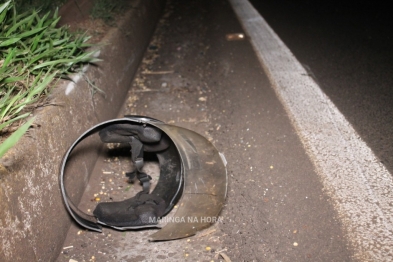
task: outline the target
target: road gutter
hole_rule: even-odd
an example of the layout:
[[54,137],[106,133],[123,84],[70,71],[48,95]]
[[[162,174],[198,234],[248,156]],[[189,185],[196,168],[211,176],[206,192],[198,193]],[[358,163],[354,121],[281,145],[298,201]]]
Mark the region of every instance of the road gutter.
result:
[[[50,95],[50,106],[39,108],[34,112],[35,119],[33,128],[10,150],[0,160],[0,261],[54,261],[58,256],[72,220],[62,202],[58,180],[59,169],[63,155],[75,139],[84,131],[95,124],[116,117],[123,103],[130,84],[142,58],[162,10],[165,4],[165,0],[134,0],[132,9],[128,11],[115,27],[108,30],[101,41],[100,57],[103,61],[97,66],[90,66],[82,75],[75,75],[72,82],[61,81]],[[84,152],[83,158],[72,162],[84,168],[71,167],[70,172],[76,174],[67,186],[73,189],[72,198],[79,200],[88,182],[85,178],[89,177],[97,158],[97,152]],[[93,94],[92,87],[83,79],[87,77],[106,94]],[[64,13],[71,22],[75,20],[80,11],[71,9]],[[75,6],[74,1],[69,1],[71,6]]]
[[378,261],[385,261],[393,259],[393,206],[392,202],[393,184],[392,176],[337,108],[324,93],[291,52],[248,1],[242,0],[229,0],[233,7],[256,52],[259,59],[277,95],[284,106],[310,158],[313,162],[327,193],[331,198],[342,222],[349,242],[354,250],[354,259]]

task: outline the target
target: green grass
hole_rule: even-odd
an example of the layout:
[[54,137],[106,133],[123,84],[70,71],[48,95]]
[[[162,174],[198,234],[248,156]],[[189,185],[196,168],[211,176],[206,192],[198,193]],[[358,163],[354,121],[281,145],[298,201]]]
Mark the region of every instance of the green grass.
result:
[[110,25],[114,25],[115,19],[117,15],[122,13],[128,8],[130,8],[129,0],[110,0],[112,1],[104,0],[95,0],[94,3],[93,7],[90,13],[92,18],[95,19],[102,19],[105,23]]
[[[87,44],[88,37],[86,35],[70,33],[66,27],[56,28],[59,18],[57,12],[42,15],[36,10],[19,13],[11,0],[0,4],[0,128],[0,134],[4,132],[11,124],[30,115],[29,108],[49,92],[49,87],[55,79],[65,77],[71,73],[78,72],[84,64],[99,61],[92,56],[94,52],[84,51],[92,45]],[[19,136],[10,137],[15,144],[24,133],[18,132]],[[0,152],[6,152],[1,149],[5,142],[0,145]]]
[[65,0],[13,0],[13,2],[18,12],[23,12],[28,11],[34,9],[39,10],[44,13],[52,11],[59,7],[67,1]]

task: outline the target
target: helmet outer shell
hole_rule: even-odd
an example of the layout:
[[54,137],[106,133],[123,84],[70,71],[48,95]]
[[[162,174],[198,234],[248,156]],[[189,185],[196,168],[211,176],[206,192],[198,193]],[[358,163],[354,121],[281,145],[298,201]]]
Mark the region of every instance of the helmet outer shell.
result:
[[156,241],[177,239],[192,236],[197,232],[210,226],[219,220],[218,217],[224,204],[227,193],[227,180],[226,161],[224,156],[204,137],[193,131],[181,127],[164,124],[157,124],[156,126],[166,133],[175,144],[179,152],[183,168],[184,180],[184,187],[182,197],[177,205],[178,207],[176,212],[173,216],[169,216],[163,221],[167,224],[159,231],[150,236],[150,241]]
[[[181,167],[181,177],[179,180],[182,186],[175,188],[169,188],[166,190],[176,190],[175,196],[169,206],[171,209],[177,201],[177,208],[175,214],[171,213],[164,218],[164,225],[162,229],[150,236],[149,241],[155,241],[170,240],[188,237],[193,235],[197,232],[206,228],[218,221],[218,217],[224,204],[227,193],[227,180],[226,161],[224,156],[204,137],[195,132],[185,128],[167,124],[153,118],[138,116],[126,116],[125,118],[110,120],[99,124],[89,129],[76,140],[66,153],[62,163],[60,175],[60,182],[61,192],[67,209],[73,218],[81,225],[86,228],[96,231],[101,232],[101,225],[98,224],[96,218],[81,211],[70,201],[67,195],[64,184],[65,168],[68,157],[73,149],[85,138],[99,131],[104,126],[121,123],[137,123],[156,127],[163,131],[175,145],[180,157]],[[112,226],[120,230],[130,229]],[[169,208],[166,212],[170,212]]]

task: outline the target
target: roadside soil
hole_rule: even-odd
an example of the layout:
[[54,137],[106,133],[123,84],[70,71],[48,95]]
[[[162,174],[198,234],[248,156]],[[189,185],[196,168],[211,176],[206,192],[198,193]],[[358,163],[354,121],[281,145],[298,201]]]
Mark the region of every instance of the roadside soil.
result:
[[[193,237],[174,241],[149,243],[147,239],[156,229],[121,232],[104,227],[103,233],[90,232],[72,224],[58,261],[140,261],[225,261],[225,255],[233,261],[350,261],[352,253],[347,245],[334,209],[325,195],[321,184],[282,106],[276,97],[247,39],[236,41],[227,41],[227,34],[244,33],[226,0],[211,1],[184,1],[172,0],[167,2],[167,6],[131,87],[119,117],[127,114],[144,115],[159,119],[165,122],[191,129],[207,137],[226,156],[229,182],[227,201],[220,216],[223,220]],[[79,208],[90,213],[98,202],[128,198],[140,190],[139,185],[129,184],[124,176],[132,167],[125,148],[116,150],[105,150],[98,162]],[[153,176],[153,184],[159,174],[153,161],[146,166],[147,172]]]

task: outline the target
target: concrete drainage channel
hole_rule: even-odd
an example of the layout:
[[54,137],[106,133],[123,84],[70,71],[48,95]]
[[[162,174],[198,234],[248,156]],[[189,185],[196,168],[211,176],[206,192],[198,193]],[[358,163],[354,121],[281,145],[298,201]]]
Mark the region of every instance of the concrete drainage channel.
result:
[[[155,233],[158,229],[151,229],[124,231],[113,230],[104,227],[102,233],[88,231],[73,223],[69,230],[60,255],[57,262],[104,261],[181,261],[187,259],[194,261],[201,261],[222,260],[226,256],[221,243],[219,230],[214,226],[201,232],[195,237],[173,241],[149,242],[149,236]],[[177,120],[170,118],[160,106],[171,107],[177,104],[174,100],[178,99],[177,93],[184,93],[183,86],[184,79],[180,79],[173,69],[174,65],[170,64],[159,66],[159,56],[158,51],[165,41],[163,34],[168,25],[168,18],[172,13],[172,4],[168,0],[163,16],[158,23],[157,29],[148,47],[131,87],[128,91],[127,98],[117,117],[121,117],[128,114],[152,116],[171,124],[179,125],[194,130],[200,121],[191,117],[201,118],[202,122],[207,118],[206,111],[202,109],[199,113],[187,110],[187,120]],[[142,190],[141,186],[136,183],[130,184],[124,174],[132,168],[128,146],[109,144],[99,156],[91,174],[90,181],[80,200],[79,209],[91,215],[98,202],[120,201],[131,197]],[[152,177],[152,191],[156,185],[159,175],[159,167],[156,161],[148,161],[144,167],[144,171]],[[160,226],[164,226],[171,218],[178,209],[177,204],[172,211],[160,222]],[[187,92],[187,99],[183,100],[185,107],[194,102],[195,94]],[[202,108],[206,102],[201,92],[198,96]],[[203,134],[203,129],[198,126],[196,131]],[[82,163],[71,163],[76,169]],[[164,89],[158,91],[157,86]],[[179,113],[179,109],[173,110]],[[213,139],[208,135],[209,140]]]
[[[163,14],[157,25],[156,21],[165,3],[161,1],[139,0],[119,27],[109,32],[103,40],[111,43],[103,48],[100,56],[106,61],[97,68],[89,68],[88,75],[101,88],[105,89],[106,97],[96,94],[92,99],[88,86],[81,79],[76,86],[66,83],[57,89],[53,99],[60,106],[46,107],[39,113],[36,126],[19,146],[4,159],[1,178],[1,207],[4,211],[1,218],[1,261],[51,261],[68,262],[79,261],[239,261],[350,261],[352,254],[333,207],[323,192],[323,187],[283,107],[277,98],[249,42],[243,37],[234,42],[226,36],[244,32],[227,0],[210,1],[206,0],[174,1],[168,0]],[[149,242],[148,238],[156,229],[123,232],[106,228],[100,233],[85,230],[72,221],[66,212],[60,197],[58,182],[58,169],[64,152],[79,135],[96,123],[127,114],[145,115],[198,132],[214,143],[228,161],[228,198],[219,218],[220,222],[192,237],[173,241]],[[79,157],[74,158],[68,171],[72,178],[67,184],[72,200],[80,200],[79,208],[89,214],[98,202],[128,198],[140,190],[137,184],[129,184],[123,174],[131,169],[128,149],[115,147],[99,152],[90,148],[98,141],[93,138]],[[153,177],[153,187],[158,175],[157,165],[152,161],[145,166],[145,171]],[[155,25],[158,26],[148,46],[147,42]]]
[[[196,131],[212,141],[228,160],[228,198],[220,216],[221,221],[191,237],[173,241],[149,242],[148,238],[156,229],[123,232],[104,227],[102,233],[87,231],[73,223],[69,231],[58,261],[62,262],[79,261],[292,261],[349,261],[351,256],[332,207],[323,195],[322,186],[285,112],[261,67],[249,42],[244,40],[233,41],[226,36],[238,33],[244,33],[227,0],[210,1],[204,0],[168,1],[166,7],[127,95],[127,99],[117,117],[127,114],[148,116]],[[81,200],[80,209],[84,212],[92,212],[97,202],[124,199],[140,191],[140,187],[127,183],[123,173],[130,171],[129,151],[120,148],[117,154],[103,153],[98,160],[87,188]],[[150,162],[145,171],[152,175],[154,184],[157,178],[157,166]]]
[[[90,66],[85,75],[105,92],[105,97],[99,94],[92,96],[90,88],[81,76],[74,76],[74,82],[63,82],[52,92],[49,106],[36,110],[34,128],[30,129],[28,134],[11,150],[1,159],[0,176],[0,261],[55,261],[62,249],[64,240],[70,225],[71,220],[64,207],[60,194],[58,180],[59,165],[65,152],[72,142],[86,129],[99,122],[116,117],[127,93],[127,91],[165,4],[163,0],[136,0],[131,2],[133,7],[121,20],[116,27],[111,28],[100,42],[105,44],[101,47],[100,56],[104,61],[97,67]],[[87,184],[87,179],[94,166],[98,153],[92,152],[84,155],[82,163],[83,168],[82,175],[74,177],[71,185],[76,198],[80,198]],[[78,9],[72,8],[65,14],[69,18],[79,13]],[[92,1],[79,1],[80,5],[85,4]]]

